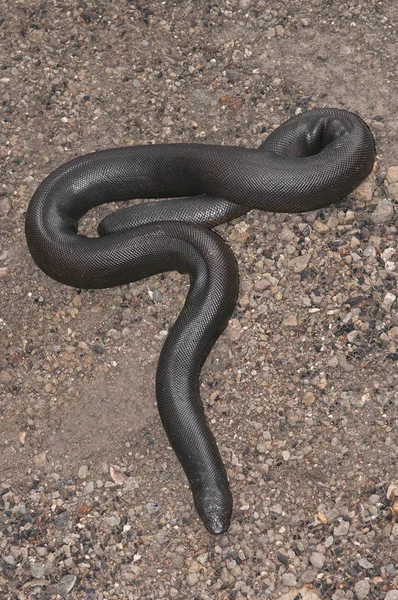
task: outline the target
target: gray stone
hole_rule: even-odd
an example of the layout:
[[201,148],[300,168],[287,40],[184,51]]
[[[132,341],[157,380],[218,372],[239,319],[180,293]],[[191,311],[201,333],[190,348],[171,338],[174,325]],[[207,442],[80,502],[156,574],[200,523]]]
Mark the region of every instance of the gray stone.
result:
[[260,279],[254,282],[254,289],[257,291],[263,291],[266,289],[271,287],[272,286],[272,282],[268,279]]
[[234,69],[227,69],[225,73],[226,73],[226,77],[228,82],[232,83],[237,81],[239,78],[239,72]]
[[396,299],[396,297],[393,293],[389,292],[388,291],[385,295],[385,296],[381,305],[386,312],[390,312],[391,309]]
[[81,465],[78,471],[78,477],[83,480],[87,478],[88,472],[88,466],[84,464],[82,465]]
[[368,596],[370,589],[370,584],[368,579],[363,579],[356,582],[354,588],[355,593],[358,599],[358,600],[362,600],[364,599]]
[[344,354],[340,354],[338,357],[338,362],[341,368],[345,371],[349,373],[353,371],[354,370],[354,366],[348,363],[346,356]]
[[282,515],[281,514],[283,513],[283,509],[281,504],[277,503],[279,504],[274,505],[270,507],[270,511],[274,513]]
[[398,181],[398,166],[393,166],[388,169],[386,178],[388,182],[389,183],[397,183]]
[[334,535],[337,536],[344,536],[348,534],[350,525],[349,521],[341,520],[339,524],[334,529]]
[[[369,504],[375,505],[376,504],[380,502],[380,496],[377,494],[373,494],[371,495],[370,495],[368,500]],[[397,329],[397,335],[398,333],[398,327]],[[391,339],[393,339],[392,337]]]
[[195,573],[189,573],[187,577],[187,581],[190,586],[194,586],[199,580],[198,575]]
[[316,399],[315,395],[311,392],[309,391],[304,394],[303,401],[306,406],[312,406],[314,403]]
[[154,514],[158,512],[159,510],[159,506],[157,503],[153,502],[149,502],[145,504],[146,511],[150,514]]
[[301,576],[301,581],[306,584],[312,583],[316,578],[317,574],[317,572],[313,569],[306,569]]
[[8,214],[10,211],[12,207],[11,201],[6,197],[0,197],[0,216],[4,216]]
[[50,595],[59,595],[63,598],[71,591],[75,584],[76,580],[76,576],[72,575],[65,575],[60,581],[54,584],[50,585],[46,588],[46,592]]
[[389,222],[393,218],[394,212],[394,207],[391,201],[385,198],[384,198],[379,201],[375,210],[372,216],[373,221],[377,224],[381,224]]
[[313,566],[318,569],[322,569],[325,563],[326,558],[325,555],[319,552],[313,552],[310,557],[310,561]]
[[372,199],[375,189],[375,176],[372,172],[355,190],[355,195],[358,201],[362,202],[367,205]]
[[31,565],[30,570],[31,575],[36,579],[40,579],[44,577],[45,573],[45,569],[44,565],[37,563],[35,563]]
[[304,271],[308,264],[310,259],[311,258],[309,254],[302,254],[302,255],[295,258],[290,261],[290,267],[292,267],[294,272],[297,273]]
[[297,327],[298,324],[297,319],[295,315],[290,315],[284,319],[282,323],[282,327],[287,328],[293,328]]
[[297,581],[295,575],[292,573],[284,573],[281,578],[281,580],[282,584],[288,587],[294,587],[297,585]]
[[63,530],[66,527],[68,519],[68,514],[66,510],[54,516],[53,520],[54,522],[55,529],[59,530]]
[[398,183],[393,183],[388,185],[388,194],[392,200],[398,200]]
[[328,548],[333,545],[334,541],[334,540],[333,536],[328,536],[325,541],[325,547]]
[[9,383],[11,380],[12,382],[12,376],[8,372],[4,370],[5,371],[0,371],[0,383]]
[[372,563],[365,558],[362,558],[358,560],[358,563],[362,568],[367,569],[371,569],[374,567],[373,563]]
[[232,319],[229,323],[226,331],[227,335],[232,341],[236,341],[240,338],[243,333],[243,329],[238,319]]
[[105,519],[109,526],[112,527],[118,526],[120,522],[120,518],[119,516],[114,514],[115,515],[111,515]]
[[91,494],[94,490],[94,482],[92,481],[87,483],[84,488],[83,493],[87,495]]
[[390,563],[386,565],[386,570],[389,575],[393,575],[393,576],[397,573],[397,569],[396,569],[394,564],[392,563]]

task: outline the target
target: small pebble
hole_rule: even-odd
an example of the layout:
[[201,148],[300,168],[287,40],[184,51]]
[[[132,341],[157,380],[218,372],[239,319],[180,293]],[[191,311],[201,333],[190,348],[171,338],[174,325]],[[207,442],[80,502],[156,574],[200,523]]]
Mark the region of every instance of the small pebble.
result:
[[364,579],[357,581],[354,586],[354,590],[358,600],[363,600],[368,596],[370,589],[370,584],[368,579]]
[[110,527],[115,527],[119,525],[120,523],[120,517],[117,515],[111,515],[105,518],[106,521]]
[[328,536],[325,541],[325,547],[328,548],[333,545],[334,541],[334,540],[333,536]]
[[282,325],[285,328],[293,328],[297,327],[298,323],[297,319],[295,315],[290,315],[283,320]]
[[88,466],[84,464],[79,468],[78,473],[78,477],[82,480],[86,479],[88,475]]
[[193,586],[197,584],[199,580],[198,575],[195,573],[189,573],[187,577],[187,579],[188,585]]
[[85,486],[83,490],[83,493],[87,495],[92,493],[94,490],[94,482],[88,482]]
[[236,70],[232,69],[228,69],[224,72],[226,73],[226,77],[228,82],[232,83],[236,82],[239,78],[239,74]]
[[236,341],[240,338],[243,333],[243,330],[239,320],[237,319],[231,319],[229,322],[228,326],[226,331],[228,336],[232,341]]
[[340,537],[348,535],[350,524],[349,522],[345,520],[341,520],[339,524],[335,527],[334,528],[334,535]]
[[30,572],[33,578],[40,579],[45,575],[45,570],[44,565],[36,563],[33,563],[30,568]]
[[373,173],[372,173],[355,189],[354,193],[357,200],[367,206],[372,200],[375,189],[375,177]]
[[377,494],[373,494],[369,496],[368,501],[370,504],[375,505],[379,503],[380,501],[380,496]]
[[310,561],[313,566],[318,569],[322,569],[325,563],[326,557],[326,556],[321,553],[317,552],[313,552],[310,557]]
[[374,568],[374,567],[373,563],[372,563],[365,558],[362,558],[358,560],[358,564],[363,568],[368,570]]
[[0,197],[0,216],[4,216],[8,214],[11,210],[12,206],[11,201],[6,197]]
[[66,527],[68,520],[68,514],[66,510],[64,510],[58,514],[54,515],[53,519],[55,528],[58,530],[62,530]]
[[349,373],[350,373],[355,370],[354,369],[355,367],[348,362],[346,357],[344,354],[340,354],[338,357],[338,362],[340,366],[345,371]]
[[72,575],[65,575],[59,582],[47,586],[46,591],[48,595],[54,595],[54,596],[58,595],[62,598],[65,598],[70,591],[71,591],[74,586],[76,582],[76,576]]
[[153,515],[151,514],[156,514],[159,510],[159,506],[157,503],[153,502],[148,502],[145,506],[147,513]]
[[387,292],[381,304],[381,305],[386,312],[390,312],[391,309],[397,297],[396,295],[390,292]]
[[315,570],[311,569],[306,569],[301,576],[301,581],[306,584],[310,584],[311,583],[316,579],[317,573]]
[[390,183],[397,183],[398,181],[398,166],[392,166],[388,168],[386,178],[389,184]]
[[388,185],[388,194],[391,199],[396,201],[397,199],[398,201],[398,183],[392,183]]
[[35,465],[37,468],[41,468],[45,466],[47,462],[47,456],[46,452],[43,452],[38,454],[33,457]]
[[299,273],[305,270],[308,265],[309,262],[311,257],[309,254],[302,254],[302,255],[290,260],[290,265],[295,273]]
[[379,201],[377,206],[372,216],[373,221],[378,224],[388,223],[392,218],[394,214],[394,209],[393,205],[391,201],[385,198],[384,198]]
[[296,576],[292,573],[284,573],[281,578],[281,581],[282,585],[289,587],[296,587],[297,583],[297,581]]
[[4,370],[3,370],[1,371],[0,372],[0,383],[2,383],[6,384],[12,381],[12,376],[8,371]]
[[304,394],[303,401],[306,406],[312,406],[314,403],[316,399],[314,394],[311,392],[307,392]]

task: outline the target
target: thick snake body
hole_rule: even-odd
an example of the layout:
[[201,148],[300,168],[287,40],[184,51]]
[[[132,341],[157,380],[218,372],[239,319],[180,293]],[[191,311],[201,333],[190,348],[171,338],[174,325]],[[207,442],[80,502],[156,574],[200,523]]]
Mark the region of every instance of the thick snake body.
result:
[[[26,238],[33,259],[45,273],[59,282],[79,288],[104,288],[126,284],[158,273],[173,270],[189,274],[190,288],[184,307],[169,333],[160,355],[156,379],[157,402],[162,422],[171,444],[188,478],[197,511],[206,527],[213,534],[225,532],[229,526],[232,509],[232,497],[225,469],[214,438],[207,424],[199,393],[199,374],[211,348],[226,326],[234,310],[238,292],[238,276],[236,263],[230,248],[209,228],[243,214],[253,208],[281,212],[300,212],[313,210],[337,201],[354,190],[372,170],[375,157],[374,139],[366,124],[355,114],[335,109],[317,109],[293,118],[274,131],[257,150],[234,147],[188,144],[175,144],[116,148],[97,152],[71,160],[51,173],[38,188],[31,201],[26,215]],[[90,238],[78,234],[78,220],[90,209],[106,202],[121,201],[134,198],[173,198],[167,201],[146,203],[121,210],[106,217],[99,226],[100,238]]]

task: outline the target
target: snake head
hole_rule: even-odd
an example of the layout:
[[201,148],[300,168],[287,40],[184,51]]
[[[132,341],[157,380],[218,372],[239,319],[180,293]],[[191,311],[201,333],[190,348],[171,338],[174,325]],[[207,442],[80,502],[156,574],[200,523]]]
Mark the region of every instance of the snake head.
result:
[[228,530],[230,523],[232,511],[232,496],[229,489],[222,492],[213,488],[205,488],[200,494],[194,495],[194,501],[196,509],[203,523],[208,531],[213,535],[219,535],[224,533]]

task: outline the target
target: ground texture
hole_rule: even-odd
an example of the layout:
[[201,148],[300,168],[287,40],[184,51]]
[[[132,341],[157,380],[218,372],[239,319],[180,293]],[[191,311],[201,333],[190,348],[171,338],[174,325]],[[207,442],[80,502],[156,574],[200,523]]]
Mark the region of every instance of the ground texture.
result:
[[[398,373],[398,261],[397,238],[398,163],[397,6],[394,0],[359,4],[317,0],[274,2],[242,0],[221,1],[3,0],[0,4],[1,71],[0,204],[0,588],[5,599],[84,598],[236,600],[249,599],[318,600],[398,600]],[[186,480],[163,432],[155,405],[154,380],[157,358],[167,332],[184,302],[189,281],[172,272],[119,289],[99,291],[72,290],[50,280],[34,266],[24,242],[24,216],[30,197],[41,180],[56,166],[75,156],[109,146],[170,142],[218,143],[256,147],[274,127],[294,114],[325,105],[357,111],[370,125],[377,141],[378,159],[374,173],[358,191],[339,205],[304,215],[274,215],[255,211],[217,230],[235,251],[241,277],[239,302],[233,319],[202,371],[202,399],[229,473],[236,506],[229,534],[211,540],[195,514]],[[88,216],[82,226],[90,230],[106,210]]]

